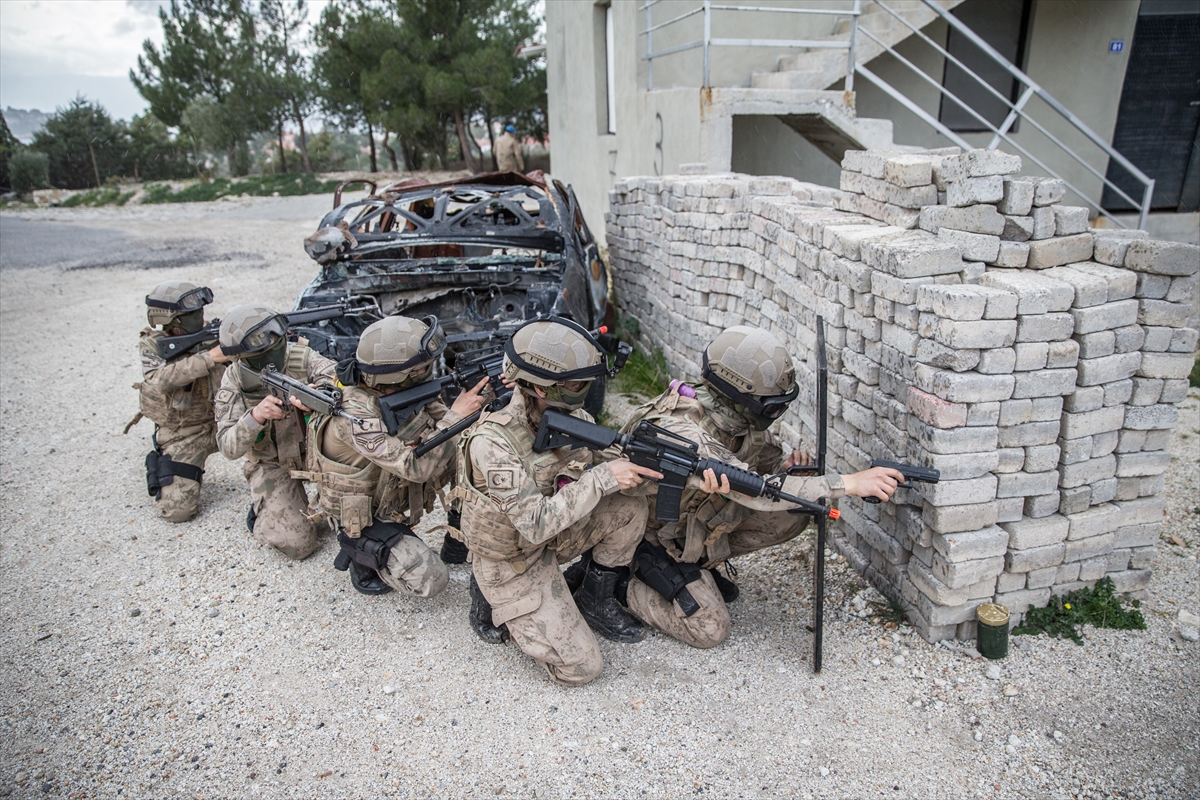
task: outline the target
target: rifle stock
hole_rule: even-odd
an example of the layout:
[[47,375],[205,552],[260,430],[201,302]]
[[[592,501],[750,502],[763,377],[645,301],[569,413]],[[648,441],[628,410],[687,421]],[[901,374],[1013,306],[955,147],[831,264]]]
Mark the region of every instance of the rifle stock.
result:
[[213,347],[217,343],[220,323],[220,319],[213,319],[197,332],[175,336],[161,337],[156,340],[157,349],[160,357],[168,361],[198,349],[198,346],[211,342]]

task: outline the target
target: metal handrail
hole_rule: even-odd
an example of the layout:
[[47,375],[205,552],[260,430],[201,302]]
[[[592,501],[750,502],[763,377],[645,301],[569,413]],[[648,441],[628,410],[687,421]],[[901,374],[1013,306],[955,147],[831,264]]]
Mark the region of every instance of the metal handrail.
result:
[[[1098,213],[1121,227],[1128,227],[1051,168],[1007,134],[1017,119],[1025,120],[1072,159],[1139,210],[1139,227],[1144,228],[1149,211],[1155,182],[1125,158],[1021,70],[1009,61],[958,19],[931,0],[922,0],[927,6],[1012,75],[1015,79],[1026,87],[1015,103],[998,91],[940,44],[934,41],[884,2],[877,0],[877,5],[958,67],[1010,110],[999,128],[986,119],[955,94],[865,28],[860,31],[945,96],[951,99],[994,134],[987,149],[995,149],[1003,140],[1051,175],[1064,181],[1067,187]],[[1130,172],[1144,187],[1142,200],[1140,204],[1024,110],[1029,100],[1035,94],[1111,158]],[[969,144],[938,120],[922,110],[918,111],[914,103],[900,99],[903,94],[862,65],[856,65],[855,69],[943,135],[965,149],[970,149]]]
[[[648,0],[637,10],[646,12],[646,27],[637,34],[646,36],[646,53],[640,59],[647,62],[647,90],[653,90],[653,59],[703,47],[703,88],[710,88],[710,49],[717,46],[764,47],[822,49],[846,49],[848,53],[846,80],[846,91],[853,91],[855,42],[858,28],[858,18],[862,13],[860,0],[855,0],[852,10],[824,9],[811,9],[713,4],[711,0],[703,0],[700,6],[664,22],[653,24],[652,9],[661,0]],[[741,38],[712,38],[712,11],[737,11],[837,16],[851,18],[851,29],[848,41]],[[653,32],[691,17],[699,13],[704,13],[702,38],[658,51],[653,50]]]

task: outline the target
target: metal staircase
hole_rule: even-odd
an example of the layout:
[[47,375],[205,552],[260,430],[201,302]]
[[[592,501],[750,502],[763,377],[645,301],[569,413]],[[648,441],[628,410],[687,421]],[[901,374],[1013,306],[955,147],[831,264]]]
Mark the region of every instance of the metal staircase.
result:
[[[705,0],[685,14],[654,24],[654,8],[661,0],[648,0],[638,11],[645,11],[645,51],[647,91],[654,91],[654,61],[693,49],[703,49],[703,91],[707,101],[706,125],[729,125],[735,115],[769,114],[777,117],[838,163],[847,149],[921,149],[894,143],[891,120],[858,118],[853,88],[856,76],[866,79],[949,141],[968,150],[972,145],[882,76],[869,69],[868,63],[885,53],[953,103],[961,107],[993,135],[988,149],[1000,148],[1022,155],[1027,169],[1062,179],[1068,169],[1089,174],[1133,205],[1139,211],[1139,226],[1144,228],[1155,183],[1028,76],[949,12],[964,0],[854,0],[851,8],[765,7],[720,4]],[[831,34],[804,40],[769,38],[724,38],[713,35],[713,12],[835,16],[839,18]],[[947,63],[953,63],[978,84],[978,93],[989,94],[1009,109],[1006,119],[996,126],[895,49],[909,39],[932,49]],[[769,47],[805,50],[800,53],[781,57],[775,72],[756,72],[749,77],[749,87],[712,87],[710,81],[710,53],[713,47]],[[921,29],[939,18],[985,53],[994,66],[1011,75],[1020,91],[1017,101],[1005,96]],[[654,33],[699,15],[703,28],[699,38],[655,52],[653,45]],[[1141,198],[1132,197],[1107,176],[1112,162],[1127,170],[1141,187]],[[1034,129],[1053,145],[1034,152],[1013,134],[1018,121]],[[1098,215],[1106,216],[1118,227],[1127,227],[1099,205],[1099,193],[1090,193],[1064,178],[1069,188]],[[1092,146],[1086,156],[1051,131],[1061,129],[1063,122]],[[710,148],[714,170],[730,169],[729,148]],[[709,141],[724,142],[729,137],[712,130],[706,134]],[[1033,114],[1029,100],[1040,99]],[[828,89],[843,80],[842,90]]]

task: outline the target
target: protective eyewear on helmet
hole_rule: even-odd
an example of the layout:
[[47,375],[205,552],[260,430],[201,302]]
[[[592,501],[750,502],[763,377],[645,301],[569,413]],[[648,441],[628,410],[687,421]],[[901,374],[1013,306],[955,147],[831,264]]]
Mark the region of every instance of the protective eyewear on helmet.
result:
[[373,374],[384,374],[404,371],[424,362],[432,361],[441,356],[445,349],[447,344],[446,336],[436,316],[428,315],[421,320],[429,327],[422,339],[418,353],[402,363],[381,364],[373,365],[358,360],[358,368],[362,373]]
[[719,391],[743,407],[753,416],[774,420],[781,416],[798,395],[799,387],[795,384],[790,391],[784,394],[771,396],[760,396],[745,394],[713,372],[709,365],[707,352],[704,352],[702,363],[702,377]]
[[286,337],[286,319],[281,315],[275,315],[264,320],[250,329],[242,339],[240,344],[229,346],[222,345],[221,349],[224,355],[231,357],[236,357],[269,349]]
[[213,292],[207,287],[199,287],[183,294],[175,301],[158,300],[147,296],[145,301],[147,306],[179,312],[186,312],[199,309],[213,301],[214,297]]

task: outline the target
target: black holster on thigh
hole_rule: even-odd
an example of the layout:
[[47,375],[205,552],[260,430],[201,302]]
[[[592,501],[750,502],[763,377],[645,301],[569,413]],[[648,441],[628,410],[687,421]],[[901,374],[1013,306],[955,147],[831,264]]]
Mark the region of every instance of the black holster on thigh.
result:
[[194,481],[200,482],[204,469],[187,463],[174,461],[171,456],[156,449],[149,452],[145,460],[148,494],[158,500],[161,495],[161,488],[173,483],[175,475]]
[[632,564],[635,576],[667,600],[677,602],[685,615],[690,617],[701,608],[687,588],[688,584],[701,579],[701,570],[698,564],[682,562],[678,562],[671,558],[663,547],[643,541],[639,544]]
[[378,571],[386,569],[391,548],[405,535],[417,536],[408,525],[388,521],[378,521],[362,530],[360,536],[356,538],[349,537],[344,531],[339,531],[338,538],[341,549],[334,561],[334,567],[341,571],[347,570],[352,562]]

